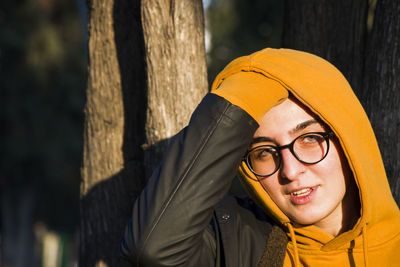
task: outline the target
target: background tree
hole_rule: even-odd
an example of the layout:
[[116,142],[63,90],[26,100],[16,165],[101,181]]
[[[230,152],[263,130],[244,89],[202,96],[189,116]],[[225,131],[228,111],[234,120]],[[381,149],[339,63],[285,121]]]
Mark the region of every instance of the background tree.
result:
[[351,1],[309,0],[285,0],[285,12],[283,46],[310,52],[318,55],[330,61],[340,69],[349,81],[364,107],[370,119],[379,143],[388,177],[393,194],[398,204],[400,203],[400,130],[400,33],[400,1],[378,0],[373,18],[373,26],[369,35],[367,30],[368,20],[368,10],[373,11],[375,5],[374,1],[360,0]]
[[201,1],[154,1],[94,0],[89,2],[89,68],[84,139],[84,148],[81,189],[81,233],[80,266],[123,266],[124,263],[119,260],[118,247],[134,201],[145,182],[145,178],[159,161],[169,138],[187,123],[190,115],[207,90],[207,80],[205,60],[203,11]]
[[360,92],[358,93],[365,107],[374,128],[379,143],[390,185],[393,193],[398,205],[400,205],[400,1],[379,0],[376,7],[374,23],[367,45],[366,52],[363,77],[363,85]]
[[0,228],[0,266],[22,267],[41,266],[41,235],[51,231],[64,237],[64,250],[68,250],[78,230],[79,202],[79,166],[81,161],[83,117],[82,113],[85,83],[85,55],[81,27],[75,2],[66,0],[54,1],[44,0],[40,1],[3,1],[0,8],[0,101],[1,105],[0,112],[1,129],[0,134],[1,151],[0,172],[0,209],[1,213]]

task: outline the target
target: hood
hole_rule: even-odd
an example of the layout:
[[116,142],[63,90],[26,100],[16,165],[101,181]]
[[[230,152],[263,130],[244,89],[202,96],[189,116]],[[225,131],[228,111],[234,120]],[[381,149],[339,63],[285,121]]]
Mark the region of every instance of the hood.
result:
[[[248,56],[239,58],[230,63],[216,78],[212,86],[212,90],[218,89],[227,77],[244,72],[254,72],[265,78],[275,80],[328,125],[337,137],[351,169],[358,188],[361,205],[360,219],[352,229],[334,238],[329,238],[314,227],[305,227],[295,230],[300,245],[311,246],[319,246],[321,250],[330,251],[348,246],[350,241],[355,240],[356,248],[362,231],[368,232],[368,245],[374,247],[378,246],[400,236],[400,213],[391,193],[374,133],[367,117],[360,103],[345,78],[333,65],[321,58],[308,53],[287,49],[265,49]],[[279,223],[286,228],[290,222],[288,218],[276,205],[270,198],[256,178],[243,163],[239,169],[241,179],[246,188],[259,205]]]

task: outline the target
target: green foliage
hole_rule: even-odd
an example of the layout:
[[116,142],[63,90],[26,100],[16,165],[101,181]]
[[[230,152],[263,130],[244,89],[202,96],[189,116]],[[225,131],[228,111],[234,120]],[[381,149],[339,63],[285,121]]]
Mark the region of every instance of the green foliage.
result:
[[2,106],[0,116],[3,127],[1,135],[2,144],[1,179],[6,188],[17,188],[20,193],[27,187],[33,187],[36,192],[37,208],[34,215],[36,219],[45,221],[50,227],[65,230],[75,230],[78,221],[79,209],[79,172],[82,149],[83,104],[86,84],[85,75],[86,57],[82,29],[76,8],[76,1],[26,0],[24,1],[6,1],[0,11],[0,54],[1,102]]

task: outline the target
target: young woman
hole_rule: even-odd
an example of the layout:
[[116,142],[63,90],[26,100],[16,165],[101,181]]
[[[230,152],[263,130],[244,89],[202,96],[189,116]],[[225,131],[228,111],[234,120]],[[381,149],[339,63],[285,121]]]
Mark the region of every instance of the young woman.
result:
[[[349,85],[339,71],[325,60],[307,53],[285,49],[266,49],[248,56],[237,59],[228,65],[215,80],[212,89],[195,111],[188,126],[174,137],[164,159],[137,200],[121,246],[122,253],[136,266],[374,266],[393,266],[400,262],[400,212],[391,194],[376,141],[367,117]],[[226,196],[232,180],[237,173],[252,199]]]

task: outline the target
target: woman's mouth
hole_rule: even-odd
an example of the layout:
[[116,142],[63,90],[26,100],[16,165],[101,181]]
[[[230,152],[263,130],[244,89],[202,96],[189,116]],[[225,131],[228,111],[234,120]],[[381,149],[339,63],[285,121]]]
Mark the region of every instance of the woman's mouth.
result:
[[290,193],[290,198],[292,203],[296,205],[300,205],[308,203],[312,198],[314,195],[317,188],[317,186],[313,187],[303,188],[301,189]]

